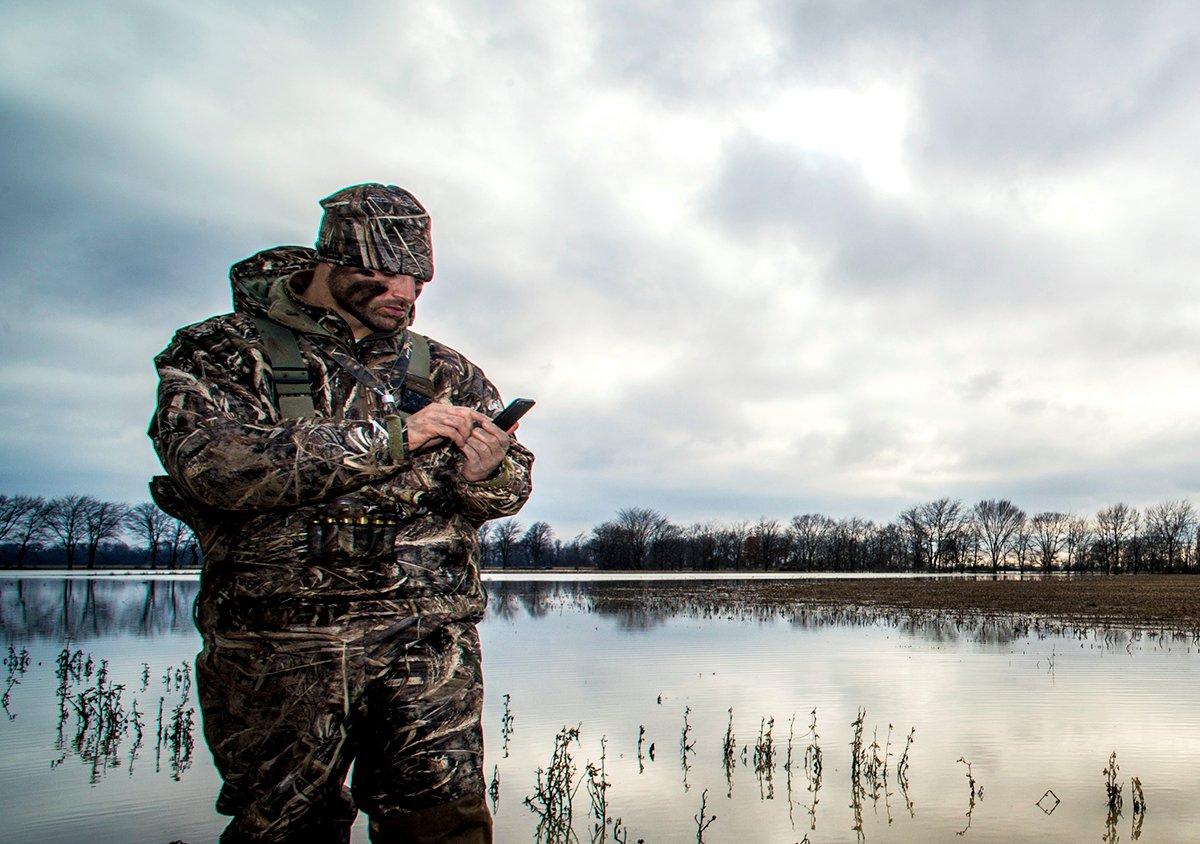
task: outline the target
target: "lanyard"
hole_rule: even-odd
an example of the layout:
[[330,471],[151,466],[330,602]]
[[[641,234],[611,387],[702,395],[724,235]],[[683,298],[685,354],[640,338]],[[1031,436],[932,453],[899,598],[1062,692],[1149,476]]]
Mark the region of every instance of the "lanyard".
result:
[[351,355],[338,348],[332,347],[322,350],[332,360],[339,365],[361,385],[377,394],[380,400],[381,408],[385,415],[393,411],[397,400],[394,389],[403,387],[411,359],[411,343],[396,358],[388,371],[386,381]]

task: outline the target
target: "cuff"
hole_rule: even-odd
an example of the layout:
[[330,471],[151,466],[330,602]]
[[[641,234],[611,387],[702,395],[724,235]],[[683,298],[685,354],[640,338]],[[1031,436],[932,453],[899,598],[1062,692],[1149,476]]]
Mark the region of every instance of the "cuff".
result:
[[470,486],[485,489],[499,489],[506,488],[510,483],[513,477],[511,458],[507,454],[493,473],[486,478],[478,481],[466,481]]

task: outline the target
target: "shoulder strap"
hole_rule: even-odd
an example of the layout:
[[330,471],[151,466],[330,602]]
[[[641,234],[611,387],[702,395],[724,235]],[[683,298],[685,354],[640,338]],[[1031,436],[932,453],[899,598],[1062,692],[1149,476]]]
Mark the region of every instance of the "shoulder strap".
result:
[[[307,367],[301,353],[297,336],[292,330],[264,317],[251,316],[263,337],[264,350],[272,369],[276,396],[280,413],[285,418],[308,418],[316,415],[311,382]],[[428,338],[410,330],[411,356],[404,383],[406,388],[432,400],[437,393],[431,377],[431,352]]]
[[409,336],[411,344],[411,354],[409,366],[405,381],[405,387],[430,399],[435,398],[436,390],[431,377],[431,355],[429,341],[425,336],[409,330]]
[[251,316],[262,336],[266,355],[272,368],[275,391],[280,415],[290,419],[312,417],[316,415],[313,399],[313,390],[307,367],[301,353],[297,336],[292,330],[264,317]]

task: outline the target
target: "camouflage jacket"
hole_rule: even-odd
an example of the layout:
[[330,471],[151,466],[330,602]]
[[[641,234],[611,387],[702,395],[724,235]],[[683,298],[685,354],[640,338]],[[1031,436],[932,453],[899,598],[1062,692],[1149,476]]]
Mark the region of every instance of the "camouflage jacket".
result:
[[[181,329],[155,361],[160,377],[157,408],[149,432],[171,482],[155,486],[156,499],[183,515],[196,531],[205,558],[195,619],[202,632],[326,633],[332,637],[395,634],[400,628],[418,630],[481,617],[486,599],[479,578],[478,527],[486,520],[516,513],[530,494],[533,455],[516,441],[494,476],[474,484],[460,477],[461,453],[450,444],[392,459],[386,431],[376,424],[379,398],[328,354],[348,353],[386,381],[409,340],[408,333],[374,334],[357,342],[339,316],[301,301],[289,285],[294,273],[312,269],[313,250],[283,246],[233,265],[234,311]],[[271,367],[252,316],[263,316],[297,331],[312,385],[317,416],[303,419],[282,419],[275,403]],[[451,348],[430,339],[430,373],[436,401],[472,407],[490,416],[503,408],[498,393],[479,368]],[[408,408],[425,400],[405,393],[401,400]]]

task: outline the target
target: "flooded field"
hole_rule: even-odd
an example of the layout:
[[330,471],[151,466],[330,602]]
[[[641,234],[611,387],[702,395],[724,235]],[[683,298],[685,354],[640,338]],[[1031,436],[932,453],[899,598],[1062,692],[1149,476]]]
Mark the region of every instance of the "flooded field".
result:
[[[486,675],[486,753],[498,841],[844,841],[1179,841],[1200,839],[1195,759],[1200,751],[1200,651],[1191,632],[1048,621],[1029,614],[978,616],[929,610],[769,601],[770,584],[686,582],[683,587],[506,579],[492,583],[488,619],[481,625]],[[0,794],[4,840],[41,842],[214,841],[225,823],[211,807],[219,784],[201,734],[190,664],[200,643],[189,618],[195,580],[0,578],[0,691]],[[361,816],[354,841],[367,841]]]

